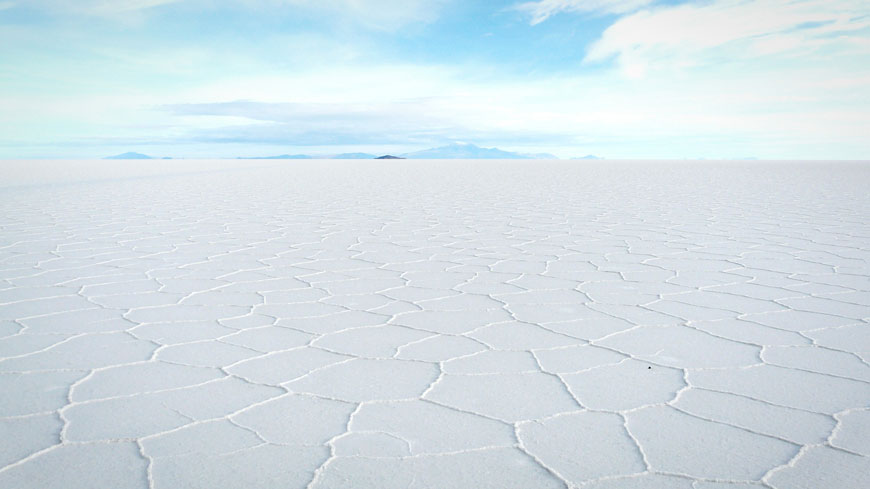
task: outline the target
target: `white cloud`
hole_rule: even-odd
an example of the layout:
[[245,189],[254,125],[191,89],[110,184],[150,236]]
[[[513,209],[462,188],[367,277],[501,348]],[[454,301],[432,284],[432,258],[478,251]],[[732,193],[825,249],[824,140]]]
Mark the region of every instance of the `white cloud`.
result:
[[649,69],[674,68],[735,62],[770,56],[779,57],[778,63],[788,61],[788,57],[800,56],[804,64],[808,59],[828,57],[833,49],[840,54],[867,53],[867,30],[870,26],[870,3],[863,0],[715,0],[707,3],[651,8],[622,17],[609,27],[587,52],[586,61],[599,61],[615,56],[629,75],[641,76]]
[[[122,145],[132,141],[165,142],[169,154],[184,154],[184,148],[199,144],[213,155],[224,154],[232,144],[281,148],[281,152],[308,152],[310,145],[368,147],[391,145],[398,151],[417,149],[449,140],[463,140],[515,150],[552,152],[564,156],[592,153],[613,157],[728,157],[747,156],[793,158],[866,157],[870,152],[870,100],[867,96],[870,69],[852,73],[813,69],[780,73],[773,80],[769,71],[739,77],[708,69],[690,77],[664,72],[642,80],[626,79],[616,72],[516,80],[483,78],[470,80],[464,70],[439,66],[404,65],[340,66],[291,74],[278,73],[207,81],[182,91],[80,96],[0,97],[0,113],[20,114],[0,123],[0,131],[6,141],[26,141],[36,134],[45,134],[41,143],[55,145],[59,141],[86,141],[95,134],[102,136],[99,144]],[[46,126],[48,120],[59,127]]]
[[[723,156],[798,157],[818,151],[814,157],[842,157],[870,150],[862,134],[870,133],[870,107],[866,89],[870,68],[832,71],[823,67],[743,74],[708,69],[688,77],[680,73],[662,73],[644,80],[627,79],[614,72],[515,80],[470,77],[459,67],[408,65],[351,66],[303,73],[214,82],[178,98],[187,101],[219,103],[212,107],[188,107],[188,112],[233,116],[277,123],[271,128],[251,128],[250,136],[260,134],[297,141],[332,132],[367,143],[404,141],[418,146],[445,139],[471,140],[480,144],[547,149],[570,157],[569,148],[579,146],[612,156],[635,157]],[[264,103],[258,104],[220,105],[240,98]],[[221,134],[220,128],[212,128],[211,134]],[[831,90],[833,82],[841,89]]]
[[533,25],[541,23],[553,15],[562,12],[614,13],[619,14],[634,11],[652,2],[654,0],[540,0],[519,4],[515,8],[530,14],[532,18],[531,22]]

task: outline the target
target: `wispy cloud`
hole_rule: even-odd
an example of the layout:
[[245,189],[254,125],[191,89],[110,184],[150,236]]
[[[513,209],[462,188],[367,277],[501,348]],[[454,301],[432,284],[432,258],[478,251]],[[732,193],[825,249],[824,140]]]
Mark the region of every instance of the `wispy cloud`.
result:
[[531,17],[531,24],[536,25],[561,12],[608,13],[618,14],[636,11],[654,0],[537,0],[516,5],[515,9],[528,13]]
[[599,61],[615,56],[629,75],[640,76],[650,69],[694,66],[737,62],[768,56],[778,56],[779,62],[788,61],[787,57],[800,55],[804,64],[812,57],[829,56],[831,50],[853,55],[870,53],[870,2],[850,0],[760,0],[756,1],[734,0],[715,0],[701,4],[687,4],[643,10],[621,18],[605,30],[601,38],[591,45],[585,59],[589,61]]
[[326,103],[234,101],[230,102],[170,105],[163,108],[176,116],[191,117],[230,117],[236,120],[248,122],[195,130],[186,136],[195,140],[209,142],[229,142],[270,143],[300,146],[316,146],[332,144],[343,144],[413,142],[425,142],[458,136],[469,129],[457,127],[456,122],[441,118],[433,108],[433,101],[416,100],[386,102]]
[[[195,8],[204,11],[232,8],[250,12],[260,12],[275,16],[288,15],[288,10],[315,12],[372,29],[394,29],[410,23],[421,22],[430,22],[436,19],[444,5],[453,0],[226,0],[218,2],[210,0],[30,0],[26,6],[57,13],[112,17],[133,13],[145,13],[152,8],[176,5]],[[0,11],[6,3],[10,7],[15,6],[14,2],[0,2]]]
[[442,8],[452,0],[303,0],[270,0],[275,2],[293,5],[320,11],[354,21],[367,26],[379,29],[390,29],[399,27],[409,23],[434,21],[441,12]]
[[186,0],[77,0],[73,2],[66,0],[29,0],[26,6],[58,13],[75,13],[89,15],[108,15],[149,9],[158,6],[181,2]]

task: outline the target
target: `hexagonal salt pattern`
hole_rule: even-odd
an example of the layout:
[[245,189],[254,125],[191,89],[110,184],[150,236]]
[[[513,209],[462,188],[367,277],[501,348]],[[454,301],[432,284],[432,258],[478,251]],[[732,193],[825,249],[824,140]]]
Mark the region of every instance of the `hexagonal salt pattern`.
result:
[[0,174],[15,165],[34,165],[30,180],[0,180],[0,488],[28,488],[522,488],[677,489],[870,487],[870,165],[840,163],[417,161],[149,161],[146,168],[130,162],[0,162]]

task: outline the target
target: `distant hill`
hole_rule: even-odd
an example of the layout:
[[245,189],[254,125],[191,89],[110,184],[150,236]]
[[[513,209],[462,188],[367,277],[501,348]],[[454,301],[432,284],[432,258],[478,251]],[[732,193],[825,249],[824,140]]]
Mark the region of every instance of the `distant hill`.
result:
[[329,158],[334,159],[375,159],[376,157],[375,155],[366,153],[356,152],[354,153],[345,153],[329,156]]
[[596,160],[603,159],[605,158],[595,155],[591,155],[591,154],[586,156],[570,158],[573,159],[578,160],[582,159],[583,160]]
[[382,155],[384,156],[379,156],[374,159],[406,159],[406,158],[398,156],[390,155]]
[[131,160],[157,159],[158,158],[147,155],[135,152],[127,152],[120,154],[103,158],[106,159]]
[[544,158],[557,159],[554,155],[542,153],[543,154],[529,154],[506,151],[496,148],[483,148],[470,143],[455,143],[448,145],[409,153],[402,155],[407,158],[414,159],[540,159]]
[[522,156],[529,159],[559,159],[559,157],[549,153],[517,153]]
[[300,154],[292,155],[285,154],[283,155],[270,156],[258,157],[253,157],[239,158],[242,159],[312,159],[313,157],[309,155]]

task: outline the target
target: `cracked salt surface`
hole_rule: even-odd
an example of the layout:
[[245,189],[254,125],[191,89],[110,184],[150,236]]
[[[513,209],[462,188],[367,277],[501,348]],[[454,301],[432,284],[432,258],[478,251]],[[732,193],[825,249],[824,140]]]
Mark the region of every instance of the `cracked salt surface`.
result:
[[2,488],[393,488],[542,488],[677,489],[870,487],[870,164],[804,163],[462,161],[321,161],[213,161],[108,161],[0,162],[0,481]]

